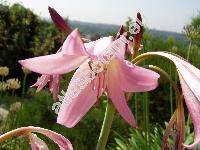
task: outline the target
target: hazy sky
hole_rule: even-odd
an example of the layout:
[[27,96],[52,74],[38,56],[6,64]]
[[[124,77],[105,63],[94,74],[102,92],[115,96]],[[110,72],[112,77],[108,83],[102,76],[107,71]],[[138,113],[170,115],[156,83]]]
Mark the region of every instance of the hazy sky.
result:
[[48,11],[47,9],[48,5],[53,7],[63,16],[68,17],[72,20],[77,20],[89,22],[105,23],[118,24],[118,25],[122,24],[126,21],[129,16],[135,18],[137,11],[140,11],[143,17],[145,24],[150,28],[155,28],[155,29],[181,32],[184,25],[190,22],[191,18],[197,14],[200,9],[200,0],[8,0],[11,4],[15,2],[21,2],[25,6],[32,9],[36,13],[43,17],[49,17]]

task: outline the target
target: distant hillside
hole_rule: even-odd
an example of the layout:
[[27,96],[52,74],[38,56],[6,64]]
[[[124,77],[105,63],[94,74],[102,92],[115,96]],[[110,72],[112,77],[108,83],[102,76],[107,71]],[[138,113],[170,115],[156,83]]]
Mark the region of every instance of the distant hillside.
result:
[[161,37],[165,39],[167,39],[169,37],[174,37],[177,41],[188,42],[187,37],[183,34],[175,32],[167,31],[162,31],[154,29],[151,29],[147,31],[148,33],[155,37]]
[[118,25],[109,24],[93,23],[84,22],[78,21],[69,21],[71,25],[73,28],[77,28],[78,27],[82,33],[83,32],[84,34],[91,35],[97,35],[97,34],[101,36],[105,36],[109,34],[110,33],[116,33],[118,31],[119,27]]
[[[96,35],[105,36],[109,34],[110,33],[116,33],[118,31],[119,27],[119,25],[108,24],[94,23],[85,22],[77,21],[70,21],[71,26],[74,28],[78,27],[80,30],[82,32],[87,35],[91,35],[92,36]],[[173,32],[167,31],[162,31],[153,29],[149,29],[147,32],[151,35],[157,37],[161,37],[165,39],[172,36],[173,37],[178,41],[187,42],[187,39],[185,35],[180,33]]]

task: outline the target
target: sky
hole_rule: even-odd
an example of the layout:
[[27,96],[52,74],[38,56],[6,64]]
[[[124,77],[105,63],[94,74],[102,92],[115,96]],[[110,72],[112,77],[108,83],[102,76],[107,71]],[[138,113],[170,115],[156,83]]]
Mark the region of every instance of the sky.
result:
[[58,11],[61,16],[65,17],[69,17],[70,20],[76,20],[88,22],[99,23],[103,23],[116,24],[120,25],[125,23],[128,17],[135,18],[138,11],[142,14],[144,24],[149,28],[153,29],[164,30],[169,31],[182,32],[184,25],[190,23],[192,17],[198,14],[198,11],[200,11],[200,0],[6,0],[11,4],[18,2],[23,4],[24,6],[29,8],[42,17],[46,18],[49,17],[48,10],[48,5],[54,8]]

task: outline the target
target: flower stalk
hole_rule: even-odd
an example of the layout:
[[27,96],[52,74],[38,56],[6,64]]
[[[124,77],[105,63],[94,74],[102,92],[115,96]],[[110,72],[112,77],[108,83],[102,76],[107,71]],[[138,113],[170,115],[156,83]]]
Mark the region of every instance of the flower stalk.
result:
[[179,90],[176,84],[166,72],[160,68],[156,66],[150,65],[147,67],[152,70],[157,72],[167,79],[167,80],[171,85],[174,90],[178,101],[177,103],[177,107],[169,122],[169,124],[164,134],[162,144],[162,148],[160,149],[165,149],[167,141],[167,139],[170,133],[174,125],[175,127],[175,136],[176,134],[174,141],[175,139],[174,148],[177,149],[182,149],[183,147],[182,142],[183,144],[185,129],[185,122],[184,111],[183,104],[180,91]]
[[22,88],[22,97],[26,96],[25,95],[25,88],[26,84],[27,74],[24,74],[24,76]]
[[181,100],[181,94],[176,84],[166,72],[162,69],[156,66],[150,65],[148,65],[148,68],[152,70],[157,72],[167,79],[167,80],[171,85],[174,90],[179,101]]
[[108,99],[107,106],[105,114],[103,123],[100,134],[98,141],[97,147],[96,150],[105,150],[106,145],[110,131],[112,125],[113,117],[114,119],[115,109],[111,101],[109,100]]
[[189,59],[191,51],[192,41],[190,40],[188,51],[187,55],[187,59],[189,62]]

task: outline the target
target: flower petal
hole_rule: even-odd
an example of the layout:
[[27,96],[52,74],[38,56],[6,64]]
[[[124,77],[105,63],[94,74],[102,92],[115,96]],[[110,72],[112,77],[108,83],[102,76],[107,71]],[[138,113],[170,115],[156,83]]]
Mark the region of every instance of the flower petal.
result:
[[36,134],[31,133],[29,136],[31,148],[33,150],[49,150],[48,147],[44,141],[39,138],[38,138]]
[[60,52],[55,54],[43,56],[31,58],[30,59],[20,60],[19,63],[26,68],[27,68],[32,71],[42,74],[50,74],[48,75],[55,74],[62,74],[67,73],[75,69],[82,63],[87,59],[87,56],[79,56],[79,57],[75,55],[64,55]]
[[53,74],[52,79],[49,85],[50,90],[53,95],[53,100],[56,100],[58,98],[60,87],[60,75],[54,75]]
[[32,131],[32,132],[36,132],[44,135],[48,137],[52,140],[59,145],[60,149],[61,150],[73,150],[72,145],[68,139],[67,139],[63,136],[62,135],[50,130],[45,129],[38,127],[31,127]]
[[84,45],[86,49],[87,52],[91,54],[89,55],[93,55],[94,57],[94,50],[95,46],[98,41],[97,39],[97,41],[87,42],[89,43],[84,43]]
[[78,29],[75,29],[67,38],[63,44],[62,49],[63,50],[61,50],[63,54],[72,55],[81,55],[88,56],[88,54],[86,50],[80,35],[80,33]]
[[195,131],[195,139],[194,143],[190,145],[186,145],[186,147],[190,149],[194,148],[198,144],[200,144],[200,123],[199,125],[200,119],[200,92],[199,88],[200,82],[200,70],[195,67],[182,58],[178,56],[165,52],[149,52],[145,54],[158,55],[159,55],[167,58],[174,62],[174,63],[176,66],[178,71],[182,89],[187,107],[191,116]]
[[197,98],[188,85],[185,81],[183,77],[180,73],[179,71],[179,76],[180,80],[183,93],[188,110],[192,119],[192,121],[194,125],[195,136],[194,143],[190,145],[183,145],[188,149],[193,149],[198,145],[200,144],[200,124],[199,126],[200,120],[200,101],[199,101],[200,99]]
[[42,76],[38,78],[37,82],[33,85],[30,87],[37,87],[37,92],[39,92],[50,80],[50,75],[42,75]]
[[104,37],[99,39],[94,43],[96,43],[92,53],[95,55],[98,55],[102,53],[113,41],[113,37],[111,36],[107,36],[109,37]]
[[80,120],[89,110],[96,102],[97,101],[98,89],[98,80],[96,79],[92,81],[94,77],[94,75],[91,76],[91,71],[87,61],[85,63],[80,66],[75,73],[71,80],[66,93],[60,110],[58,115],[57,122],[69,128],[74,127]]
[[148,69],[147,69],[133,65],[129,62],[124,60],[119,60],[118,62],[119,66],[120,82],[121,82],[120,86],[123,91],[130,92],[142,92],[154,90],[158,85],[158,78],[161,76],[155,72]]
[[110,64],[108,70],[108,82],[107,86],[108,90],[108,94],[114,105],[119,113],[132,127],[136,127],[136,122],[132,113],[130,109],[127,104],[123,91],[120,88],[119,74],[116,73],[118,73],[117,69],[118,67],[116,63],[116,60],[112,60]]
[[97,46],[99,45],[97,44],[101,45],[101,41],[96,44],[95,48],[99,49],[99,51],[97,55],[98,55],[98,60],[103,63],[106,64],[108,64],[112,59],[116,57],[117,58],[123,59],[125,55],[126,47],[127,42],[128,42],[125,36],[123,34],[121,37],[112,42],[110,39],[110,44],[105,47],[104,49]]

